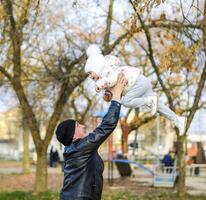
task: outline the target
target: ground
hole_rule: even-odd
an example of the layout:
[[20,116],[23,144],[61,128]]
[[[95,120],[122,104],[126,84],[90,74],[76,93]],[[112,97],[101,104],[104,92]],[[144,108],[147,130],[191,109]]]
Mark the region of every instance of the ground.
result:
[[[63,175],[60,167],[56,168],[48,168],[48,180],[49,192],[39,195],[37,195],[31,192],[34,188],[35,170],[35,166],[31,166],[31,173],[25,175],[21,174],[21,163],[15,162],[0,162],[0,200],[18,200],[22,199],[27,200],[39,200],[43,199],[54,200],[58,199],[59,191],[62,185]],[[104,182],[103,200],[167,200],[177,200],[176,191],[175,189],[170,189],[156,188],[152,187],[152,177],[148,174],[136,168],[135,172],[135,176],[131,178],[127,178],[123,179],[119,178],[118,172],[114,170],[114,175],[115,179],[112,185],[109,185],[106,178]],[[187,192],[196,196],[190,196],[184,197],[184,200],[206,200],[206,179],[205,181],[206,174],[203,170],[200,177],[191,177],[187,176]],[[107,177],[108,170],[105,169],[104,177]]]

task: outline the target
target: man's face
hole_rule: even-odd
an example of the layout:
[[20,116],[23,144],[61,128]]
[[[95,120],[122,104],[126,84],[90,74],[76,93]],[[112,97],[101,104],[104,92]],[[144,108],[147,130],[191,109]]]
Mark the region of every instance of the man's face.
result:
[[79,124],[76,120],[75,128],[74,139],[80,139],[85,137],[85,126],[81,124]]
[[95,72],[92,71],[87,74],[89,74],[89,78],[90,78],[95,81],[96,81],[100,78],[99,77]]

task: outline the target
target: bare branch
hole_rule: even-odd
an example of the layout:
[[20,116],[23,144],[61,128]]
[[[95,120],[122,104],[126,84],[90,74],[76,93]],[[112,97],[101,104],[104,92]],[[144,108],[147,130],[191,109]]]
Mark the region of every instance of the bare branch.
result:
[[21,69],[20,65],[21,61],[20,54],[21,56],[21,51],[20,46],[21,48],[21,43],[22,33],[20,36],[19,31],[17,28],[16,22],[13,15],[13,5],[11,1],[12,0],[6,0],[8,1],[3,1],[3,5],[10,23],[10,28],[9,32],[11,40],[12,40],[13,54],[13,60],[14,66],[13,70],[14,74],[14,77],[20,77]]
[[[188,119],[187,121],[185,133],[186,133],[189,128],[196,111],[198,108],[199,101],[201,97],[203,89],[204,89],[204,87],[206,79],[206,60],[205,62],[204,69],[203,69],[200,80],[198,84],[198,85],[195,97],[192,108],[191,107],[191,111],[188,117]],[[205,0],[204,7],[204,17],[202,21],[203,27],[203,41],[205,56],[206,54],[206,2]]]
[[3,66],[0,66],[0,72],[7,78],[11,81],[12,81],[12,76],[7,72]]
[[108,15],[107,18],[107,22],[105,34],[103,44],[103,48],[106,49],[107,49],[108,45],[109,45],[109,41],[111,29],[112,20],[113,6],[114,0],[110,0],[109,7]]
[[139,128],[143,125],[146,124],[152,120],[156,118],[156,116],[152,116],[143,118],[141,118],[137,116],[138,117],[134,117],[134,118],[128,125],[129,133],[134,130],[138,129]]
[[28,18],[30,6],[31,1],[30,0],[26,0],[25,2],[24,0],[23,11],[21,15],[18,23],[19,25],[19,29],[22,30],[24,26],[28,23]]
[[157,76],[159,82],[168,99],[169,104],[171,109],[174,110],[173,100],[172,99],[171,95],[169,91],[166,87],[162,79],[154,58],[152,46],[150,34],[149,30],[145,25],[142,19],[141,18],[141,17],[137,11],[136,8],[131,0],[129,0],[135,11],[138,18],[143,29],[145,33],[146,38],[148,43],[148,47],[149,55],[148,54],[151,63],[154,69]]

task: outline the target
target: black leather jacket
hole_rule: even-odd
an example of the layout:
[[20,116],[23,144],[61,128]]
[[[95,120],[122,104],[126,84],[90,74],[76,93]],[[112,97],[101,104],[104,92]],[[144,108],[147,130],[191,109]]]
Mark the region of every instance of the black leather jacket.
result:
[[97,151],[99,147],[108,137],[113,131],[116,127],[119,117],[120,110],[121,104],[115,101],[112,101],[108,111],[101,123],[94,131],[84,138],[74,142],[69,146],[65,147],[64,154],[65,163],[64,166],[64,180],[63,187],[60,194],[60,200],[74,200],[81,199],[100,200],[102,192],[103,184],[103,176],[104,164],[102,160]]

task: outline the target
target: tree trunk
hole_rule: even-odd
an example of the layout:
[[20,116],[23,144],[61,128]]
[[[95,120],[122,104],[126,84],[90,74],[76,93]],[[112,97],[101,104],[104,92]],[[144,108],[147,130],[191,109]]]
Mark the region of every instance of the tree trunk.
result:
[[[11,40],[12,48],[12,54],[13,70],[10,75],[4,68],[0,66],[0,72],[4,74],[10,81],[19,101],[24,118],[27,122],[27,126],[28,126],[34,142],[37,153],[36,179],[35,188],[36,192],[41,192],[47,190],[47,160],[46,156],[48,144],[50,143],[56,124],[58,121],[62,112],[62,110],[68,99],[69,95],[78,85],[86,79],[86,75],[83,69],[78,69],[80,76],[72,78],[73,70],[76,72],[76,64],[82,64],[86,59],[86,53],[84,53],[69,64],[67,64],[64,66],[68,74],[67,78],[63,81],[58,97],[57,101],[55,103],[54,110],[49,120],[48,125],[46,129],[46,135],[44,140],[41,139],[40,134],[39,124],[33,111],[32,107],[29,102],[29,98],[24,91],[24,84],[22,84],[21,79],[22,72],[23,72],[21,64],[21,54],[23,54],[21,50],[21,46],[24,41],[23,29],[26,24],[29,20],[30,12],[30,3],[33,1],[28,1],[23,4],[22,5],[24,9],[20,16],[16,16],[16,11],[14,2],[10,0],[2,1],[5,14],[5,19],[8,20],[7,25],[8,23],[9,37],[9,45]],[[132,35],[128,32],[123,34],[115,41],[109,46],[109,40],[111,21],[113,0],[111,0],[109,10],[106,30],[104,42],[104,53],[108,54],[125,38],[129,35]]]
[[30,172],[30,165],[29,150],[29,133],[30,135],[28,127],[25,125],[25,121],[23,121],[23,161],[22,166],[23,164],[22,169],[23,167],[22,172],[25,174]]
[[128,130],[127,119],[125,118],[123,119],[121,119],[120,124],[121,122],[122,137],[122,152],[123,154],[127,154],[128,152]]
[[37,147],[37,160],[36,173],[35,188],[35,192],[39,193],[40,192],[44,192],[48,189],[47,186],[47,153],[46,148]]
[[183,197],[184,196],[186,191],[185,188],[185,176],[186,170],[185,172],[186,168],[185,158],[186,152],[186,137],[184,136],[178,136],[178,146],[177,150],[178,150],[177,154],[178,158],[178,167],[179,171],[178,169],[179,174],[178,181],[178,189],[177,187],[179,197]]

